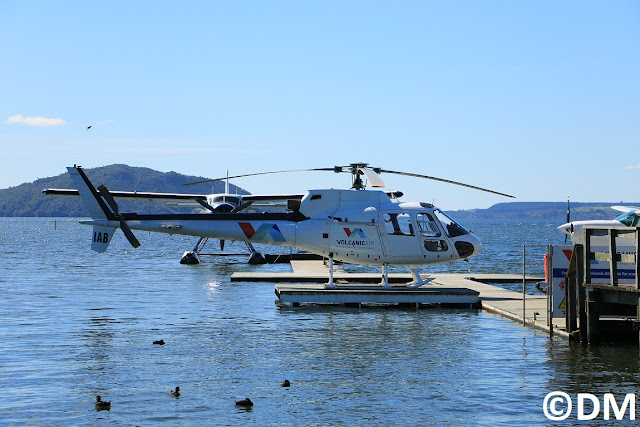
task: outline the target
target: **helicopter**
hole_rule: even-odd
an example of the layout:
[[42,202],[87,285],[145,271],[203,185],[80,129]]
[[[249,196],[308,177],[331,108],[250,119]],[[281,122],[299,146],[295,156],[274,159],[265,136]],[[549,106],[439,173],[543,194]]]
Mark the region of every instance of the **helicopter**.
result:
[[[80,223],[93,226],[91,248],[98,252],[105,252],[116,228],[120,228],[131,245],[137,248],[140,244],[132,230],[177,234],[273,245],[300,249],[328,258],[330,269],[329,287],[333,287],[333,261],[358,264],[382,266],[384,286],[388,288],[388,265],[407,266],[414,280],[408,285],[417,287],[429,282],[420,275],[420,266],[465,260],[480,252],[482,245],[478,238],[435,206],[424,202],[402,202],[396,199],[402,194],[379,190],[385,186],[380,174],[394,174],[435,180],[513,198],[514,196],[454,181],[419,174],[387,170],[359,162],[327,168],[262,172],[235,176],[228,179],[275,173],[307,171],[328,171],[351,174],[351,189],[311,189],[300,195],[273,195],[271,199],[287,200],[287,212],[242,212],[248,201],[228,212],[219,212],[215,215],[187,214],[171,214],[149,215],[133,213],[121,213],[112,193],[103,185],[95,188],[81,167],[75,166],[67,169],[91,218]],[[219,178],[189,184],[195,184],[224,179]],[[375,189],[366,190],[367,182]]]

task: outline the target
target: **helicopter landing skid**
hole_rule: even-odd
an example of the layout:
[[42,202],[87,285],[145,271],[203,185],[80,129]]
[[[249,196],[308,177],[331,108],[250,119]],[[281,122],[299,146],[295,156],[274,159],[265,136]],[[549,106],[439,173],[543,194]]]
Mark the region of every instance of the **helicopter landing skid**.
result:
[[421,270],[419,266],[407,266],[413,278],[412,282],[409,283],[408,286],[413,288],[417,288],[423,285],[427,284],[435,279],[431,277],[424,279],[420,274],[420,270]]
[[[407,266],[413,278],[414,279],[405,286],[393,286],[394,289],[407,288],[418,288],[431,282],[435,278],[431,277],[423,278],[420,274],[420,266],[410,265],[412,266]],[[367,286],[349,287],[349,289],[358,289],[375,288],[380,289],[381,284],[383,289],[390,289],[388,273],[388,264],[384,263],[382,267],[382,279],[380,285]],[[333,254],[329,253],[329,280],[324,287],[326,289],[338,289],[334,281],[333,260]],[[341,289],[346,289],[346,287],[341,287]]]

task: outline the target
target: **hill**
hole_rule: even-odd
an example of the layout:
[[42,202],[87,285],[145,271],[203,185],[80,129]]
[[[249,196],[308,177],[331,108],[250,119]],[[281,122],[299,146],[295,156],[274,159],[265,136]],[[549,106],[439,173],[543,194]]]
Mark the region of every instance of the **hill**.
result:
[[[44,188],[74,188],[70,177],[66,172],[55,177],[43,178],[6,189],[0,189],[0,217],[85,217],[87,214],[79,198],[46,196],[41,193]],[[224,182],[216,182],[185,187],[181,184],[207,179],[203,177],[183,175],[175,172],[161,172],[148,168],[117,164],[84,170],[95,186],[105,184],[110,190],[208,194],[224,192]],[[469,219],[495,219],[499,220],[536,219],[560,224],[566,222],[566,202],[507,202],[494,205],[487,209],[479,209],[448,211],[454,218],[461,221]],[[589,203],[571,202],[571,220],[598,219],[613,219],[620,213],[609,208],[613,205],[623,205],[640,206],[639,202],[593,202]],[[146,201],[118,200],[122,212],[163,213],[169,212],[162,205]],[[231,184],[230,192],[242,194],[249,194],[246,190]]]
[[[487,209],[478,209],[451,211],[449,212],[456,220],[477,219],[538,219],[560,224],[566,222],[567,210],[567,206],[566,202],[507,202],[494,205]],[[613,219],[622,213],[609,208],[615,205],[640,206],[637,202],[618,202],[614,203],[608,202],[571,202],[571,220],[575,221],[593,219]]]
[[[223,193],[225,186],[223,182],[214,182],[186,187],[181,184],[207,179],[203,177],[185,175],[174,172],[160,172],[149,168],[139,167],[133,167],[121,164],[116,164],[107,166],[89,169],[85,169],[86,174],[96,187],[101,184],[114,191],[144,191],[155,192],[207,194],[212,193]],[[65,197],[45,196],[41,191],[46,188],[74,188],[70,176],[66,173],[54,177],[42,178],[30,183],[25,183],[18,186],[0,190],[0,217],[86,217],[87,213],[84,208],[80,199],[76,197]],[[120,200],[118,204],[122,212],[158,213],[167,213],[168,211],[160,205],[146,201]],[[230,189],[231,193],[248,194],[246,190],[231,184]]]

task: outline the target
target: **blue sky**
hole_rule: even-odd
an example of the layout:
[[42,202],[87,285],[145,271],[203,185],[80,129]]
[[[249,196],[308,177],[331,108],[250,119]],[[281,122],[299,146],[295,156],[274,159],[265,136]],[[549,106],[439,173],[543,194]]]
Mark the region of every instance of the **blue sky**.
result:
[[[2,0],[0,8],[0,189],[65,172],[65,167],[76,163],[88,168],[116,163],[211,177],[271,170],[328,167],[359,161],[384,168],[441,177],[515,195],[518,201],[584,201],[640,201],[640,1],[349,1],[63,2]],[[486,208],[507,198],[421,179],[382,175],[389,188],[405,191],[405,200],[434,202],[444,209]],[[240,179],[235,183],[255,193],[301,192],[310,188],[336,188],[351,184],[347,174],[299,173]]]

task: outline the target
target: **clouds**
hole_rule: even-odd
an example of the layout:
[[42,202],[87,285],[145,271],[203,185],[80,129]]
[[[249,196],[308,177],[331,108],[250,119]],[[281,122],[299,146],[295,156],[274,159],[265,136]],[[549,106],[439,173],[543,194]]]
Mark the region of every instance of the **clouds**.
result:
[[625,169],[640,169],[640,164],[638,164],[636,165],[626,166]]
[[62,126],[67,124],[67,122],[60,118],[31,117],[25,117],[19,114],[11,116],[7,119],[7,124],[21,123],[29,126],[44,127],[49,127]]

